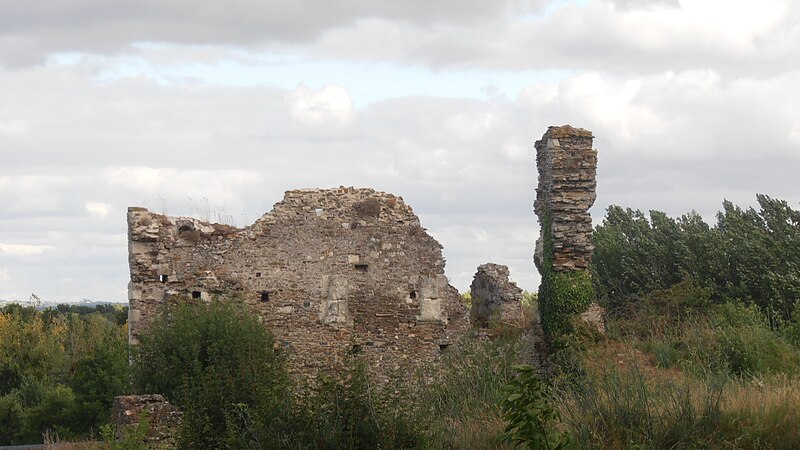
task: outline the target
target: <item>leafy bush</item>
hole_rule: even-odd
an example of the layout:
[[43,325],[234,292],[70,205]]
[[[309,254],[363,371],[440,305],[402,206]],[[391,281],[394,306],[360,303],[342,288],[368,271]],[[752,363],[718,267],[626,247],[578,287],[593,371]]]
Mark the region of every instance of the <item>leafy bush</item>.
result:
[[[243,404],[255,420],[249,425],[263,448],[277,448],[290,406],[290,389],[282,357],[275,349],[272,335],[255,317],[247,312],[243,305],[214,301],[208,304],[188,302],[173,307],[168,315],[152,325],[148,334],[142,337],[135,360],[135,384],[141,392],[160,392],[185,412],[179,436],[179,446],[183,448],[218,448],[232,445],[229,425],[234,423]],[[243,436],[235,446],[251,446],[251,437]]]
[[523,446],[530,449],[537,449],[552,450],[565,448],[569,445],[570,439],[568,435],[555,429],[560,419],[559,411],[554,407],[554,399],[547,386],[540,378],[535,369],[528,365],[514,365],[516,375],[509,384],[506,398],[502,400],[501,405],[503,416],[509,423],[505,430],[504,440],[512,442],[517,446]]

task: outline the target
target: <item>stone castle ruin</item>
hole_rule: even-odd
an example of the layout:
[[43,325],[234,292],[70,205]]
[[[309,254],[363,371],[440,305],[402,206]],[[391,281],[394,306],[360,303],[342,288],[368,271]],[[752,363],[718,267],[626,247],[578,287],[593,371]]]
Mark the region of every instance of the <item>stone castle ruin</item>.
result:
[[[134,345],[152,322],[163,314],[172,301],[223,299],[243,302],[272,330],[279,345],[286,346],[290,372],[310,379],[323,370],[340,368],[347,354],[358,354],[367,361],[373,379],[381,383],[437,361],[442,352],[466,334],[471,316],[474,325],[484,326],[494,322],[523,324],[522,291],[509,279],[508,267],[489,263],[479,267],[472,284],[473,307],[469,315],[457,291],[446,280],[441,245],[422,228],[418,217],[402,198],[373,189],[336,188],[288,191],[272,210],[244,229],[208,223],[189,217],[170,217],[136,207],[128,208],[129,274],[129,342]],[[542,293],[547,274],[587,271],[593,248],[591,242],[592,224],[588,211],[595,199],[597,150],[592,149],[592,132],[568,126],[550,127],[536,146],[539,177],[535,207],[541,226],[534,259],[543,279]],[[149,430],[149,443],[169,446],[170,429],[174,431],[181,416],[160,395],[117,397],[114,418],[118,425],[136,423],[142,410],[155,419]],[[533,363],[544,362],[540,323],[535,319],[528,335]],[[582,316],[602,328],[602,311],[594,305]]]
[[468,328],[468,314],[456,289],[447,283],[440,244],[422,228],[419,219],[402,198],[371,189],[337,188],[287,191],[281,201],[252,225],[242,228],[206,223],[189,217],[170,217],[132,206],[128,211],[129,260],[131,279],[129,286],[129,339],[133,345],[173,299],[239,299],[261,318],[288,352],[289,370],[312,378],[322,368],[340,368],[345,355],[357,353],[367,360],[371,370],[380,379],[438,360],[440,353],[458,340]]
[[[513,324],[523,324],[522,291],[509,279],[508,267],[491,263],[480,266],[471,287],[476,302],[468,313],[458,293],[445,278],[441,245],[421,227],[419,219],[401,197],[368,189],[342,188],[287,191],[282,201],[251,225],[243,228],[207,223],[190,217],[169,217],[134,206],[128,209],[130,283],[129,340],[134,345],[155,319],[163,314],[170,302],[188,298],[205,301],[215,298],[242,301],[276,335],[276,341],[287,349],[290,372],[313,378],[320,370],[341,368],[346,354],[359,354],[367,361],[371,371],[381,381],[430,364],[467,332],[471,318],[475,325],[486,326],[493,320]],[[592,132],[568,126],[552,127],[535,144],[539,174],[535,210],[543,227],[536,248],[535,262],[542,274],[587,271],[593,248],[591,242],[592,224],[588,210],[595,200],[597,150],[592,149]]]

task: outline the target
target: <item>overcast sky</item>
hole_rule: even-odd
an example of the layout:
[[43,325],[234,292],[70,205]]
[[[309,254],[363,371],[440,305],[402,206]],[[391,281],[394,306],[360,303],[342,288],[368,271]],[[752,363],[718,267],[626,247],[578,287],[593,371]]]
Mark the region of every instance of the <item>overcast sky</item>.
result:
[[371,187],[403,196],[432,235],[444,245],[448,277],[459,290],[466,291],[477,266],[488,261],[509,265],[513,278],[526,290],[537,290],[539,280],[531,256],[539,228],[532,210],[536,172],[533,144],[549,126],[567,124],[592,130],[599,154],[598,198],[592,212],[596,224],[610,204],[679,215],[695,209],[711,222],[724,199],[749,207],[759,192],[800,205],[800,3],[795,0],[422,0],[243,0],[239,1],[147,0],[1,1],[0,6],[0,299],[26,300],[33,292],[46,301],[125,300],[128,277],[125,211],[128,205],[244,226],[271,209],[287,189],[343,186]]

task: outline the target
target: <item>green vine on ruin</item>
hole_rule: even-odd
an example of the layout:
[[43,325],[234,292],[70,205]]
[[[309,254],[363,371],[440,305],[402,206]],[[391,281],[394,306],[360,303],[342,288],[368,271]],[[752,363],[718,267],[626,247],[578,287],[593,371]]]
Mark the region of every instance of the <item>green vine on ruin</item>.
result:
[[575,350],[577,346],[576,321],[579,314],[585,312],[595,297],[594,289],[590,272],[585,270],[558,272],[553,269],[554,254],[551,230],[552,224],[548,213],[542,219],[542,234],[543,254],[541,271],[542,279],[540,295],[540,311],[543,330],[551,349],[555,353],[565,350]]

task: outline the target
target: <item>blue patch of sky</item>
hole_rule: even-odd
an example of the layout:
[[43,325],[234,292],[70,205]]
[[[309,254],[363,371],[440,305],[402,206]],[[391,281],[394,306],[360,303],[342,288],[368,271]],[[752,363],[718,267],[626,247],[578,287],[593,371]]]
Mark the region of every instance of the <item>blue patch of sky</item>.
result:
[[[535,70],[511,71],[464,69],[433,69],[421,66],[360,62],[311,59],[300,54],[258,54],[238,52],[221,52],[223,58],[213,61],[181,61],[173,63],[154,63],[141,55],[120,55],[112,57],[90,56],[77,53],[63,53],[52,57],[51,62],[57,64],[78,64],[87,59],[99,59],[104,67],[95,78],[99,82],[111,82],[121,78],[145,76],[162,85],[178,85],[195,83],[226,86],[267,86],[283,89],[294,89],[301,83],[312,88],[318,88],[330,84],[342,86],[347,90],[357,108],[364,107],[370,103],[391,98],[414,96],[427,96],[482,99],[504,97],[514,100],[524,87],[539,83],[557,82],[570,74],[564,70]],[[145,43],[136,46],[157,51],[162,45]]]

